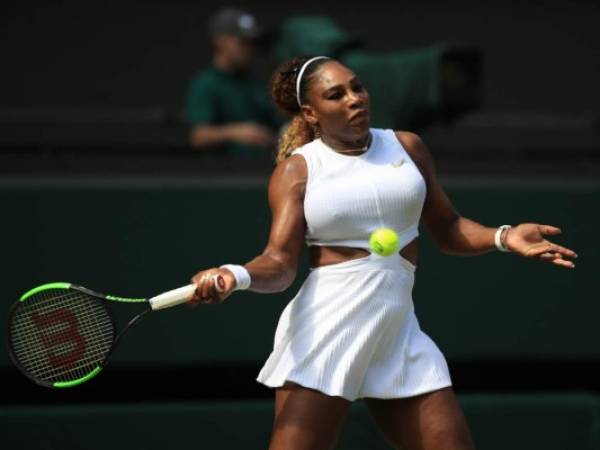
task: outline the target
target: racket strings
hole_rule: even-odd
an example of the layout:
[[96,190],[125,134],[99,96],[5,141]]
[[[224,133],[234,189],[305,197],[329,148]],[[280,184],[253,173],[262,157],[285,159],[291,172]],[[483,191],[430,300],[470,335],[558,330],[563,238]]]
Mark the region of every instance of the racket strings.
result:
[[[38,350],[31,350],[32,343],[31,339],[29,342],[20,345],[15,344],[13,349],[18,358],[23,364],[25,368],[35,376],[40,376],[43,371],[49,371],[46,362],[48,358],[48,349],[44,346],[38,346]],[[89,357],[85,360],[80,360],[88,365],[97,359],[96,355],[104,350],[106,346],[111,347],[113,338],[109,337],[103,340],[99,340],[92,346],[88,345],[87,350],[91,350],[92,360]],[[74,349],[65,347],[63,353],[68,353]],[[105,332],[113,332],[106,327],[98,331]],[[69,366],[70,371],[74,366]]]
[[[81,294],[77,292],[70,292],[66,295],[54,296],[46,294],[46,291],[38,294],[40,298],[49,296],[50,298],[43,301],[35,301],[38,299],[29,299],[28,302],[23,304],[20,309],[18,314],[13,317],[13,323],[18,324],[20,329],[24,332],[35,333],[39,330],[39,326],[34,323],[32,319],[32,315],[43,316],[49,313],[62,309],[71,301],[78,299]],[[45,325],[46,333],[59,332],[61,328],[66,328],[69,323],[62,321],[55,321],[55,324],[50,323]]]
[[[63,327],[49,326],[40,331],[36,330],[27,330],[31,327],[24,327],[24,330],[30,334],[23,335],[27,338],[19,345],[15,344],[14,349],[17,356],[22,362],[25,368],[30,371],[32,375],[40,378],[51,379],[60,372],[65,372],[59,369],[64,365],[69,369],[73,369],[73,377],[76,377],[78,373],[73,363],[75,359],[82,356],[87,349],[84,347],[85,339],[80,336],[79,328],[77,331],[77,336],[75,342],[69,340],[70,335],[61,343],[61,335],[68,332],[73,333],[70,329]],[[39,333],[54,337],[55,341],[44,342],[43,336],[38,335]],[[85,321],[80,320],[78,324],[78,328],[83,324],[85,327]],[[64,360],[64,357],[72,354],[71,360]],[[31,349],[37,349],[32,352]],[[78,352],[74,354],[71,352]]]
[[[70,310],[78,320],[76,334],[70,328],[64,329],[52,326],[42,330],[45,335],[55,337],[50,343],[55,345],[48,345],[38,333],[30,331],[27,340],[23,344],[30,347],[19,346],[18,355],[27,370],[36,377],[49,381],[71,381],[85,375],[89,370],[93,370],[103,358],[112,341],[112,328],[110,323],[99,328],[96,333],[100,332],[109,333],[103,341],[97,339],[91,340],[86,328],[97,326],[99,321],[92,316],[84,316],[90,313],[90,307],[83,309],[79,306],[78,310]],[[37,350],[28,354],[26,350],[37,346]]]
[[[75,308],[73,302],[78,300],[72,297],[68,310],[64,305],[57,305],[54,309],[46,308],[40,311],[36,308],[29,308],[13,318],[14,327],[18,327],[20,333],[23,333],[25,341],[39,339],[40,324],[36,323],[35,318],[42,318],[42,322],[49,314],[66,309],[74,314],[77,319],[77,330],[81,325],[88,326],[102,326],[107,324],[100,321],[99,323],[97,315],[85,315],[81,314],[81,307]],[[62,333],[69,333],[71,324],[65,320],[57,320],[53,322],[47,322],[43,324],[43,331],[45,335],[50,336]]]
[[[77,292],[66,295],[57,296],[48,300],[56,300],[55,302],[41,301],[34,305],[24,305],[30,309],[22,312],[27,315],[28,313],[29,317],[21,315],[13,317],[13,321],[17,321],[21,319],[21,328],[19,328],[25,332],[36,333],[39,328],[31,319],[31,314],[35,314],[39,316],[43,316],[59,309],[64,309],[67,303],[81,298],[81,293]],[[53,324],[47,324],[44,329],[45,329],[46,333],[59,332],[61,328],[66,328],[69,323],[62,321],[57,321]],[[57,303],[58,300],[65,302],[61,305]]]
[[26,371],[39,380],[52,383],[57,382],[74,381],[88,374],[104,361],[110,351],[114,339],[115,331],[113,322],[106,308],[98,298],[75,290],[51,289],[37,293],[31,297],[18,308],[13,316],[10,331],[10,340],[14,355]]
[[[74,351],[79,351],[76,355],[78,359],[68,360],[63,363],[54,364],[55,369],[47,375],[56,376],[72,373],[71,378],[77,379],[80,373],[79,369],[83,369],[86,363],[96,366],[99,358],[103,358],[105,351],[109,349],[113,333],[112,322],[108,316],[104,323],[98,321],[99,314],[108,314],[100,306],[97,299],[89,299],[84,296],[75,295],[70,297],[69,310],[76,319],[76,324],[70,324],[62,330],[52,325],[43,331],[46,335],[57,336],[57,331],[62,332],[62,336],[67,338],[65,342],[61,342],[51,350],[56,354],[63,357]],[[103,334],[107,335],[101,340],[97,339]],[[93,335],[89,331],[93,329]]]

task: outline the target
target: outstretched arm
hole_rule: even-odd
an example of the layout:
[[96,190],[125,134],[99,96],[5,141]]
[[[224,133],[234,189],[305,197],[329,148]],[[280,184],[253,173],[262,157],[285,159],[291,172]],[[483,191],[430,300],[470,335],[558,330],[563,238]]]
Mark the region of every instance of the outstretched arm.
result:
[[[477,255],[496,250],[494,239],[497,227],[487,227],[472,220],[461,216],[456,210],[437,179],[434,161],[428,148],[416,134],[407,132],[397,132],[397,137],[411,157],[419,167],[425,179],[427,187],[427,194],[422,214],[423,220],[434,241],[445,253],[456,255]],[[563,257],[575,258],[576,254],[571,250],[545,240],[544,235],[555,235],[560,233],[560,229],[552,226],[529,223],[524,223],[512,228],[503,234],[502,241],[510,250],[523,256],[550,262],[563,267],[573,268],[574,264]]]
[[250,273],[252,278],[251,290],[266,293],[283,291],[291,285],[295,278],[304,240],[305,228],[304,208],[303,204],[307,175],[306,163],[301,155],[290,157],[276,167],[269,185],[269,203],[272,213],[272,222],[268,242],[262,254],[256,257],[245,266]]
[[[251,277],[251,284],[249,289],[256,292],[271,293],[283,291],[291,285],[295,278],[304,240],[305,224],[303,204],[307,175],[306,163],[301,155],[293,156],[282,162],[276,167],[271,178],[268,189],[269,203],[272,213],[272,222],[267,245],[262,253],[244,265]],[[212,268],[198,272],[191,280],[198,286],[195,295],[190,299],[190,303],[220,303],[235,289],[235,278],[230,270],[218,268]],[[214,284],[214,275],[221,275],[225,283],[224,287],[219,293]]]

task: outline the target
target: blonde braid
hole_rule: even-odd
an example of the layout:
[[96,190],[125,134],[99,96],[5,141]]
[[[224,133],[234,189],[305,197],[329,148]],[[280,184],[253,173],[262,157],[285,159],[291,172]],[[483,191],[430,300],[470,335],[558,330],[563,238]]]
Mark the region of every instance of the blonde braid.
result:
[[306,122],[301,114],[295,115],[290,123],[280,137],[278,145],[278,150],[276,159],[276,163],[280,163],[290,156],[294,150],[312,141],[316,136],[315,130]]

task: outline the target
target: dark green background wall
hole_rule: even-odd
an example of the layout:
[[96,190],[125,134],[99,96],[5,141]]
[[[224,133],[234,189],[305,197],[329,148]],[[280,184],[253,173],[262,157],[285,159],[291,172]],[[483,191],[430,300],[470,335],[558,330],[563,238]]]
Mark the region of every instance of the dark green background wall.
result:
[[[244,263],[262,250],[267,238],[270,216],[266,196],[266,179],[220,179],[203,176],[196,179],[147,179],[2,181],[0,186],[3,295],[0,322],[5,328],[7,309],[25,290],[48,281],[69,281],[106,293],[125,296],[148,296],[186,283],[198,269],[229,262]],[[450,360],[580,359],[597,361],[600,356],[600,341],[597,263],[600,251],[599,182],[555,180],[551,183],[517,180],[473,179],[466,181],[446,180],[444,184],[457,209],[464,215],[491,226],[530,220],[562,226],[564,234],[555,240],[579,252],[577,270],[571,271],[497,252],[475,258],[444,256],[432,245],[424,229],[414,298],[422,327],[432,336]],[[123,366],[190,365],[223,362],[261,362],[268,356],[279,312],[293,296],[307,269],[305,261],[295,285],[283,294],[271,295],[237,293],[221,306],[190,309],[186,306],[154,314],[133,331],[116,354],[114,362]],[[1,352],[0,367],[9,365],[6,352]]]
[[[123,0],[119,2],[30,0],[5,2],[0,6],[1,28],[0,52],[3,56],[3,69],[0,73],[0,105],[7,107],[55,106],[90,107],[182,107],[189,82],[195,72],[210,61],[210,47],[206,31],[208,16],[225,3],[221,0],[190,1],[186,0]],[[301,14],[315,14],[330,16],[345,30],[359,36],[371,51],[392,51],[419,48],[440,42],[461,43],[476,46],[484,51],[484,95],[487,111],[547,111],[569,113],[580,111],[596,111],[600,100],[598,55],[600,50],[597,28],[600,17],[598,2],[591,0],[547,0],[543,2],[495,1],[472,1],[450,2],[437,0],[392,2],[385,0],[372,0],[367,3],[312,0],[282,4],[266,0],[234,3],[251,9],[265,28],[274,30],[287,18]],[[273,60],[265,58],[257,68],[267,75],[273,68]]]

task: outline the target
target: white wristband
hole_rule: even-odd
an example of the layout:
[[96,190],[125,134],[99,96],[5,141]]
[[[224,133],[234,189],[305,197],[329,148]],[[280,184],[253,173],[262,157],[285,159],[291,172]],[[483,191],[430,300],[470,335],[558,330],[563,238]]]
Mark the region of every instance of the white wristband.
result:
[[246,268],[240,265],[226,264],[219,267],[230,270],[233,274],[236,281],[236,286],[234,290],[245,290],[249,288],[251,283],[251,278],[249,273]]
[[494,238],[494,242],[497,249],[502,252],[510,252],[511,250],[502,243],[501,238],[503,232],[513,227],[510,225],[502,225],[496,230]]

